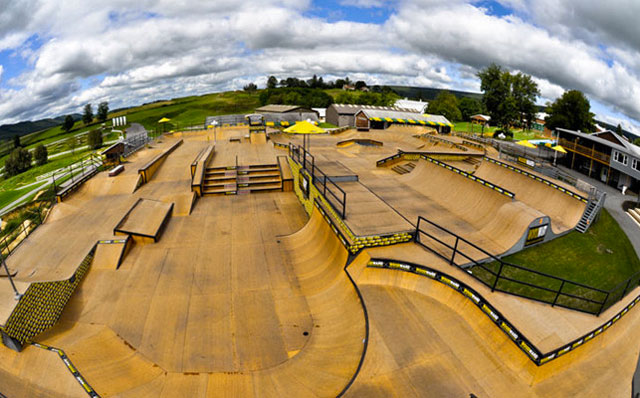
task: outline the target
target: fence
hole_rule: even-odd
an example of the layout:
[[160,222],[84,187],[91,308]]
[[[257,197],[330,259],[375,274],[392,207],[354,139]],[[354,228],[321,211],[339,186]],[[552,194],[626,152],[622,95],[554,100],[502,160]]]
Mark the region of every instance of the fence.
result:
[[82,183],[98,172],[103,164],[102,156],[90,153],[74,163],[55,172],[52,176],[52,180],[55,194],[64,195],[67,191]]
[[[609,291],[603,290],[503,261],[494,255],[443,227],[419,216],[416,228],[415,238],[417,243],[446,261],[450,264],[466,271],[493,291],[498,291],[562,307],[598,315],[622,298],[636,286],[640,283],[640,272]],[[464,259],[458,263],[459,258]]]
[[142,133],[140,134],[136,134],[131,136],[124,141],[124,150],[123,157],[127,157],[131,155],[141,148],[151,140],[147,133]]
[[290,144],[289,149],[289,156],[312,176],[312,182],[318,189],[337,213],[344,219],[346,218],[346,206],[347,196],[346,192],[342,189],[328,176],[317,167],[315,165],[315,158],[305,148]]

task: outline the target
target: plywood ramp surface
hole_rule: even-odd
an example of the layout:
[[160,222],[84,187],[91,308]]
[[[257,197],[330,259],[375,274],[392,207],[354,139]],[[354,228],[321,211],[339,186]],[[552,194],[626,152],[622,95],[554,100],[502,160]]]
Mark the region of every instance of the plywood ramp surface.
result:
[[[437,269],[458,279],[474,288],[488,300],[543,352],[548,352],[562,345],[567,344],[597,328],[623,309],[629,302],[633,298],[640,294],[640,286],[629,293],[628,298],[617,303],[598,317],[572,310],[556,307],[530,300],[499,292],[494,292],[467,273],[449,264],[417,244],[410,243],[387,247],[366,250],[373,257],[407,261]],[[416,288],[422,288],[428,284],[418,282],[426,278],[407,273],[397,272],[395,277],[401,277],[405,280],[413,280]],[[640,318],[640,312],[636,315],[632,315]],[[394,273],[386,273],[390,277]]]
[[[465,238],[493,254],[500,254],[512,247],[525,233],[530,223],[545,215],[520,202],[511,199],[491,189],[444,168],[420,159],[412,173],[400,176],[364,176],[363,183],[408,219],[417,221],[419,215]],[[475,258],[487,257],[469,247],[464,249],[466,253]],[[450,241],[450,236],[434,229],[428,231]]]
[[304,212],[292,193],[272,193],[239,197],[221,197],[200,203],[191,217],[183,217],[169,224],[161,241],[154,245],[135,245],[119,270],[91,269],[67,307],[60,322],[36,340],[63,349],[95,389],[103,396],[203,397],[234,396],[311,396],[334,397],[345,387],[355,372],[362,354],[365,331],[364,313],[356,291],[343,269],[348,254],[317,210],[305,227],[292,235],[281,237],[300,228],[305,219]]
[[427,278],[395,270],[363,268],[368,258],[366,254],[358,258],[349,268],[361,290],[368,310],[370,325],[370,342],[362,369],[346,396],[384,397],[388,396],[435,397],[468,396],[472,393],[479,397],[560,397],[577,396],[620,397],[630,395],[630,384],[640,345],[628,341],[638,341],[640,316],[629,317],[624,324],[619,324],[604,335],[577,350],[541,367],[537,367],[473,304],[454,290]]
[[551,227],[555,233],[561,233],[573,228],[579,221],[587,205],[566,194],[543,183],[485,160],[476,171],[474,175],[492,182],[515,193],[516,199],[536,209],[549,216],[552,221]]

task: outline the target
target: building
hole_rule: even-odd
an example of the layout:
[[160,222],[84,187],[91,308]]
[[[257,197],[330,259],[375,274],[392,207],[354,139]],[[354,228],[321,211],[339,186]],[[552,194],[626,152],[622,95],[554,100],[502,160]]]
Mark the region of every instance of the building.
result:
[[491,119],[491,117],[487,115],[478,114],[470,117],[471,123],[478,124],[484,126],[488,126],[489,123]]
[[606,131],[590,134],[558,128],[556,132],[559,144],[569,153],[561,159],[560,163],[568,167],[616,188],[621,189],[624,185],[637,193],[640,186],[640,147],[630,143],[624,138],[611,131]]
[[271,104],[260,107],[255,110],[255,113],[262,114],[270,114],[275,113],[273,114],[296,113],[309,113],[314,112],[313,110],[296,105],[289,105]]
[[318,118],[322,121],[325,121],[326,115],[326,108],[312,108],[312,110],[318,114]]
[[405,109],[423,114],[425,114],[428,106],[428,102],[410,100],[406,98],[402,99],[396,101],[394,105],[397,108]]
[[399,110],[398,108],[392,107],[373,106],[367,105],[341,104],[331,104],[326,111],[326,122],[339,127],[349,126],[350,127],[355,127],[355,114],[362,109],[394,110]]
[[355,113],[355,125],[358,130],[381,129],[385,129],[394,124],[425,126],[434,127],[439,133],[450,133],[453,126],[444,116],[436,115],[423,114],[396,109],[386,109],[364,108]]

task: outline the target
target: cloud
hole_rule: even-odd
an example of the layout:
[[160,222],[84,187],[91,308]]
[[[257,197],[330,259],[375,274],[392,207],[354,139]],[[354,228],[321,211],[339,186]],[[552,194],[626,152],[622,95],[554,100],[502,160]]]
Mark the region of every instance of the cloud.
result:
[[0,63],[0,83],[2,82],[2,78],[4,70],[3,64],[2,66]]
[[342,0],[340,4],[361,8],[386,7],[394,10],[384,24],[358,23],[343,20],[332,22],[306,15],[313,6],[311,1],[281,0],[222,0],[213,2],[160,0],[104,0],[98,5],[87,2],[63,2],[51,0],[0,1],[0,50],[12,50],[30,66],[20,74],[5,81],[0,91],[0,124],[78,111],[83,104],[108,100],[114,108],[163,98],[240,88],[250,80],[263,84],[267,75],[306,77],[323,74],[325,80],[348,75],[375,84],[400,84],[479,91],[477,71],[493,62],[531,75],[542,90],[540,102],[556,99],[566,89],[579,89],[613,113],[640,120],[640,26],[630,23],[638,3],[630,0],[618,0],[613,6],[590,1],[550,0],[497,0],[513,14],[503,17],[491,15],[474,0]]

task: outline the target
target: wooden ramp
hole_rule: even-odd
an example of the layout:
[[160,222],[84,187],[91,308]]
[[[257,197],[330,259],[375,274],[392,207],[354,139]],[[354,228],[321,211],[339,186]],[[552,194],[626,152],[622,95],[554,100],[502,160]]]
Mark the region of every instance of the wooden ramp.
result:
[[92,268],[97,269],[118,269],[122,263],[125,256],[131,248],[133,240],[129,234],[125,236],[114,236],[108,239],[98,241],[92,264]]
[[[443,284],[426,277],[398,270],[365,268],[369,253],[377,253],[382,249],[372,249],[359,256],[348,268],[362,293],[369,317],[369,342],[363,366],[354,383],[344,396],[351,397],[469,397],[471,393],[478,397],[570,397],[574,396],[613,397],[625,397],[630,395],[632,376],[640,349],[639,336],[640,314],[622,320],[597,339],[539,368],[468,298]],[[528,309],[525,301],[520,311],[532,317],[536,314]]]
[[153,200],[140,198],[129,210],[114,229],[114,235],[127,235],[141,242],[157,242],[163,230],[167,223],[173,208],[173,203],[169,203]]
[[[551,227],[555,233],[562,233],[575,227],[584,212],[586,204],[550,186],[484,159],[474,175],[491,181],[515,193],[518,200],[550,217],[552,221]],[[558,181],[557,184],[563,185]]]

